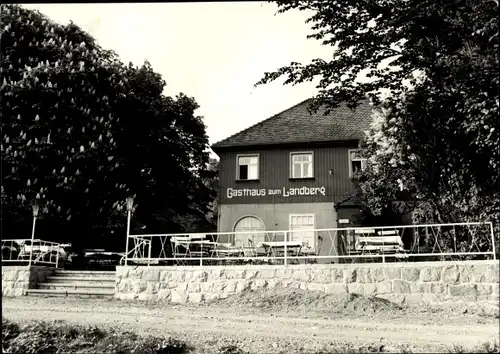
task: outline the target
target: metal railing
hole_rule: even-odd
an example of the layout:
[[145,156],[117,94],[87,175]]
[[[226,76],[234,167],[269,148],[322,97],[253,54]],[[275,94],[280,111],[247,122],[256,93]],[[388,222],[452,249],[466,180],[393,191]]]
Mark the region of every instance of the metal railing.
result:
[[275,264],[322,263],[395,262],[444,261],[482,259],[496,259],[493,226],[491,222],[472,222],[464,223],[405,225],[380,227],[358,227],[326,229],[206,233],[184,234],[160,234],[128,235],[127,242],[128,251],[122,259],[121,264],[136,264],[207,265],[235,263]]
[[42,265],[58,267],[60,256],[64,256],[65,252],[59,243],[36,239],[6,239],[1,240],[2,258],[1,257],[2,264],[17,265]]

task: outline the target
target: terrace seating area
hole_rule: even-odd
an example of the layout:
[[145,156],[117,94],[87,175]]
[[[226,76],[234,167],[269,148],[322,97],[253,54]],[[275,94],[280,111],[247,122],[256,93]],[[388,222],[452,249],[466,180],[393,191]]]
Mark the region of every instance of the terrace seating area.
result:
[[[354,249],[351,248],[349,254],[353,255],[370,256],[370,255],[375,257],[361,257],[365,262],[374,261],[390,261],[394,260],[399,261],[408,259],[407,251],[405,250],[404,245],[398,230],[397,229],[377,230],[368,228],[354,229]],[[387,258],[383,257],[386,255],[391,255],[394,257]]]
[[[265,263],[270,264],[278,264],[283,263],[284,259],[274,259],[274,257],[285,257],[285,249],[288,257],[293,257],[306,255],[304,243],[288,241],[285,246],[285,241],[263,241],[256,243],[250,238],[244,243],[240,245],[233,245],[232,243],[218,242],[210,239],[209,235],[197,234],[171,237],[172,254],[177,265],[184,265],[200,263],[207,265],[212,264],[239,264],[252,263],[261,264]],[[290,259],[290,263],[298,263],[298,259]],[[195,261],[189,258],[197,258]]]

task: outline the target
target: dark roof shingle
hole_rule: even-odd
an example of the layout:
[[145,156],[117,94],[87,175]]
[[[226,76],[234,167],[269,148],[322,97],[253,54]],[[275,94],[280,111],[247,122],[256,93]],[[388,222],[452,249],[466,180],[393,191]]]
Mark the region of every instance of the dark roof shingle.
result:
[[222,148],[265,145],[271,145],[287,143],[304,143],[358,140],[363,137],[363,132],[369,128],[371,120],[372,106],[366,101],[361,103],[354,111],[343,104],[331,111],[328,115],[324,115],[324,109],[320,109],[316,114],[310,114],[308,109],[311,99],[308,99],[288,109],[227,138],[212,145],[214,149]]

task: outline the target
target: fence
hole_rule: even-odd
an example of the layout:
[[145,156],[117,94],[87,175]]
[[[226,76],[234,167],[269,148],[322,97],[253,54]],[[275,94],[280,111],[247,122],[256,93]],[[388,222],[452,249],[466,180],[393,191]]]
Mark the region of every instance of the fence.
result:
[[64,250],[58,243],[37,239],[33,240],[29,239],[7,239],[1,240],[2,252],[2,264],[19,265],[19,264],[57,266],[58,268],[60,256],[64,254]]
[[127,239],[127,251],[120,264],[139,264],[206,265],[236,263],[278,263],[282,264],[315,263],[399,262],[438,261],[484,259],[496,259],[493,226],[491,222],[407,225],[380,227],[353,227],[349,228],[235,232],[214,233],[129,235]]

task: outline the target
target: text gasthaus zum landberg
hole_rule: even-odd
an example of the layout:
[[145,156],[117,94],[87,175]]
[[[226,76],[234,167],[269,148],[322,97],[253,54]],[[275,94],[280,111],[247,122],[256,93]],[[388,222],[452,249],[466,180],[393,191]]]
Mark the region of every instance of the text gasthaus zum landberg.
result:
[[231,199],[237,197],[262,197],[268,195],[276,195],[286,197],[295,196],[299,196],[326,195],[326,190],[324,186],[320,187],[308,187],[304,186],[300,188],[290,188],[282,187],[282,189],[253,189],[247,188],[239,189],[227,188],[227,198]]

